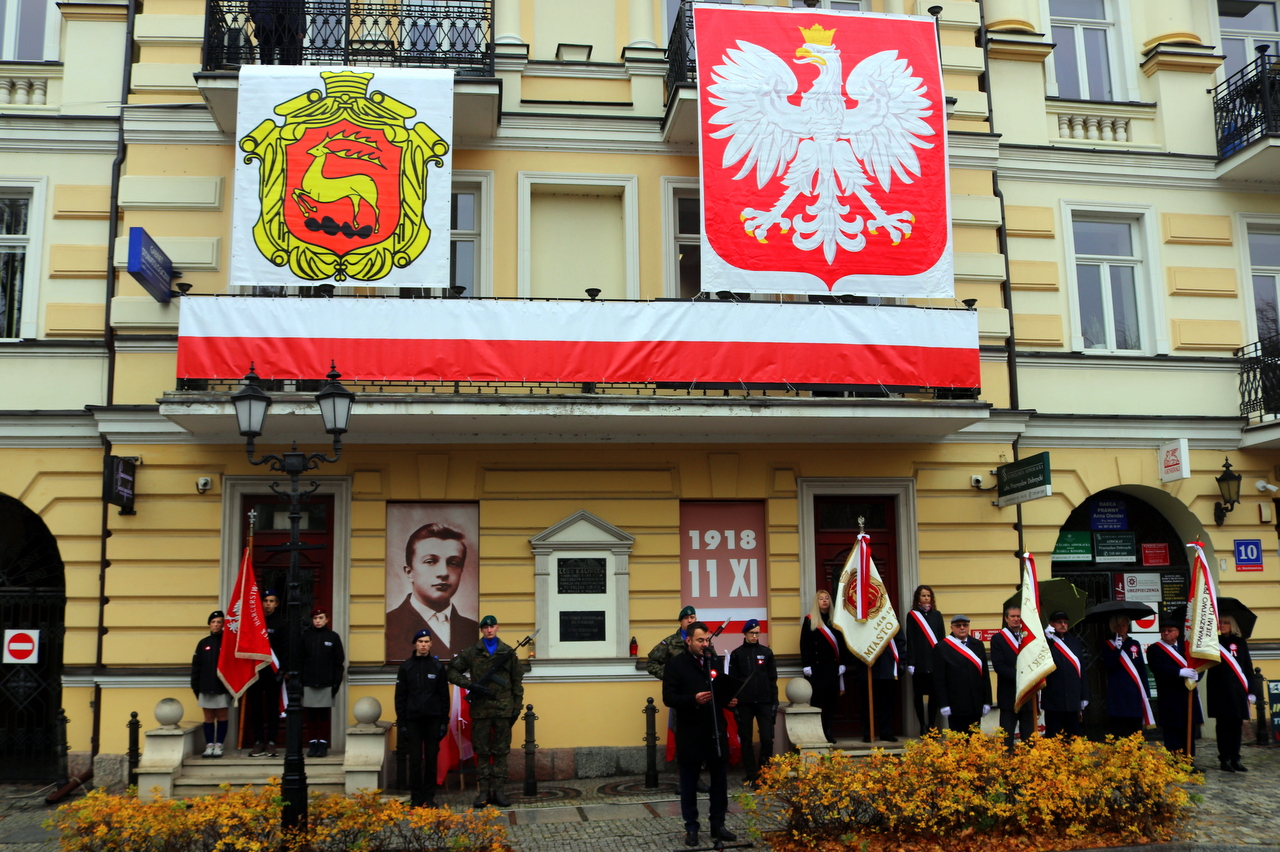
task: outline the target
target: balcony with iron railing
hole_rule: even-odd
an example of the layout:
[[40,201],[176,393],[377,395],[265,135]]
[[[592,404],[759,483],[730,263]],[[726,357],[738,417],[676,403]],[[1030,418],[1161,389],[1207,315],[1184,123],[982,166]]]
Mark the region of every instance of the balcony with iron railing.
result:
[[1219,159],[1219,176],[1227,179],[1254,182],[1275,182],[1280,179],[1280,58],[1269,55],[1269,45],[1259,45],[1256,59],[1228,78],[1213,90],[1217,146]]

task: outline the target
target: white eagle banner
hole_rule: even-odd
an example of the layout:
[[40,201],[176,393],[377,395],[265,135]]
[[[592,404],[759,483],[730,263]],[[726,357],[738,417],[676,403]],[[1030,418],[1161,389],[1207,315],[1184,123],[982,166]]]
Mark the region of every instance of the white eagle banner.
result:
[[694,8],[699,97],[702,198],[702,290],[905,297],[954,297],[944,98],[936,26],[932,18],[806,9],[700,6]]

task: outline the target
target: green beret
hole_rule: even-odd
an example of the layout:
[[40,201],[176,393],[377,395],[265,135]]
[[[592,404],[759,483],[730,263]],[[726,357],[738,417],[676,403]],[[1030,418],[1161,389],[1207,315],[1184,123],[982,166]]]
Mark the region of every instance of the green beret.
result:
[[498,622],[495,616],[491,615],[486,615],[481,619],[479,626],[482,628],[488,626],[497,626]]
[[689,616],[696,616],[696,609],[692,606],[686,606],[679,612],[679,619],[683,619]]

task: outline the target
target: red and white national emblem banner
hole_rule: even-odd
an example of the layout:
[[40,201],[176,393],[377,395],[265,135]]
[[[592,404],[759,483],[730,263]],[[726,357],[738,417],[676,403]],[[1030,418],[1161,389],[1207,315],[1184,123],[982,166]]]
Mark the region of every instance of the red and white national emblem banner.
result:
[[703,221],[702,290],[954,298],[944,95],[934,20],[911,16],[760,7],[694,6],[699,95]]
[[230,284],[245,286],[310,286],[327,283],[407,287],[449,287],[453,71],[437,69],[354,69],[272,65],[243,67],[240,72],[236,136],[237,146]]

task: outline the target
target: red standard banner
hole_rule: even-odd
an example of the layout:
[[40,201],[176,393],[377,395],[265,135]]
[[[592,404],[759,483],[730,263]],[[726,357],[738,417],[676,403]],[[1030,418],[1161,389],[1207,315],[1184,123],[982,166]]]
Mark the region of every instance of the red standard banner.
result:
[[930,18],[785,8],[696,6],[694,14],[699,91],[703,219],[702,290],[949,298],[954,296],[944,98],[935,24]]

